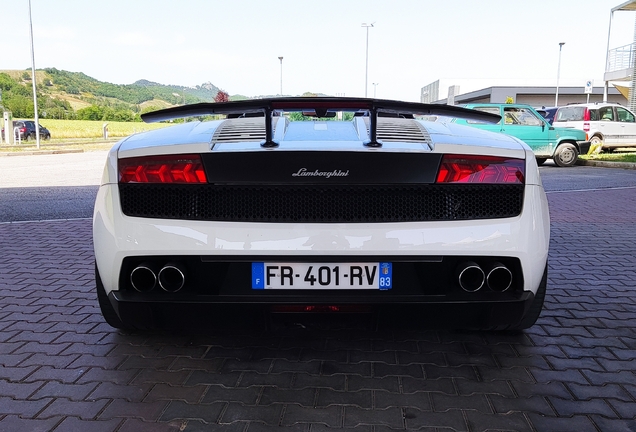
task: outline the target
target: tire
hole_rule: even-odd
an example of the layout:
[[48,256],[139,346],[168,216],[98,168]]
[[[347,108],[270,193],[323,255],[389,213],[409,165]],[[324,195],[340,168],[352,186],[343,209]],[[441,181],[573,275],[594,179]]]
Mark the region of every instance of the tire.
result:
[[510,330],[522,330],[530,328],[535,324],[539,317],[543,307],[547,285],[547,263],[544,271],[543,276],[533,301],[530,307],[520,322],[517,326],[513,326]]
[[47,141],[51,139],[51,135],[49,134],[50,135],[45,135],[44,138],[44,140],[48,140]]
[[537,165],[539,166],[543,165],[546,161],[548,159],[544,158],[536,158]]
[[[23,138],[21,139],[26,142],[27,141],[29,141],[30,137],[30,135],[29,134],[25,134]],[[16,140],[17,142],[17,139]]]
[[578,151],[575,145],[571,143],[561,143],[557,148],[554,154],[553,159],[556,165],[560,167],[570,167],[575,165],[578,159]]
[[603,140],[597,134],[590,139],[590,142],[591,146],[597,145],[601,145],[603,144]]
[[102,315],[107,323],[114,328],[125,330],[132,330],[132,327],[126,324],[120,319],[107,296],[96,265],[95,263],[95,277],[97,296]]
[[603,141],[601,137],[597,135],[596,135],[590,138],[590,149],[588,153],[589,154],[597,154],[601,152],[603,148]]

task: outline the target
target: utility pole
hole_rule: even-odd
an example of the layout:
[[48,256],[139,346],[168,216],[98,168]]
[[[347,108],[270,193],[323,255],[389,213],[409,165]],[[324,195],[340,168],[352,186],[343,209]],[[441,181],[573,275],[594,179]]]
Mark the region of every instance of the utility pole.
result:
[[280,92],[281,98],[283,95],[283,56],[279,56],[278,58],[280,61]]
[[368,83],[368,54],[369,28],[374,26],[375,23],[366,24],[368,23],[362,23],[362,27],[366,27],[366,52],[365,73],[365,88],[364,95],[365,99],[367,97]]
[[555,100],[555,107],[558,106],[558,102],[559,84],[560,72],[561,60],[561,56],[562,46],[566,43],[564,42],[560,42],[559,45],[559,58],[558,62],[557,79],[556,87]]
[[33,90],[34,110],[34,115],[36,134],[36,145],[37,149],[40,149],[40,138],[39,121],[37,100],[36,85],[35,65],[34,54],[33,29],[32,25],[31,4],[31,0],[28,1],[29,8],[29,13],[30,35],[31,46],[32,68],[32,86]]

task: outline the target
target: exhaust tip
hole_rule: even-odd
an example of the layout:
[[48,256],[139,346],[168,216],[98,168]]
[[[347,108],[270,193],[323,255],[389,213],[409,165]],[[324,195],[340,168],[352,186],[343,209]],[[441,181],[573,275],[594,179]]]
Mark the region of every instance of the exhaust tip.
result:
[[159,272],[158,277],[158,281],[160,286],[164,291],[169,292],[176,292],[183,288],[185,281],[185,273],[181,266],[177,264],[169,263],[162,268]]
[[500,263],[494,263],[489,270],[486,279],[488,287],[492,290],[499,292],[503,292],[510,288],[512,281],[512,273],[507,267]]
[[132,287],[139,292],[147,292],[152,290],[155,286],[157,281],[157,277],[151,266],[145,264],[141,264],[133,269],[130,275],[130,279]]
[[459,265],[457,269],[457,276],[460,287],[465,291],[470,292],[475,292],[483,287],[485,280],[485,275],[480,266],[473,262],[466,262]]

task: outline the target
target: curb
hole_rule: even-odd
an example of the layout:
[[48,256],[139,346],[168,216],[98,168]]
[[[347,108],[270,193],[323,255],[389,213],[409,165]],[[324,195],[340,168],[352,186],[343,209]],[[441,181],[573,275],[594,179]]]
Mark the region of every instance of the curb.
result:
[[69,153],[82,153],[85,151],[82,149],[67,149],[65,150],[36,150],[30,151],[8,152],[0,152],[0,157],[5,156],[9,157],[12,156],[36,155],[64,154]]
[[599,161],[578,159],[575,165],[588,166],[611,168],[632,169],[636,169],[636,163],[622,162],[617,162]]

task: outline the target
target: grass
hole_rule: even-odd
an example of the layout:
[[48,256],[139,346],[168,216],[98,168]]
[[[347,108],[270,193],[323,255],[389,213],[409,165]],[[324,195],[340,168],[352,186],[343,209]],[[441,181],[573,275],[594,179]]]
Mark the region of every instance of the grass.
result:
[[[89,151],[109,150],[117,140],[136,133],[162,128],[170,125],[165,123],[154,123],[150,124],[139,122],[108,122],[108,139],[103,138],[103,121],[43,119],[42,119],[39,123],[50,131],[52,139],[40,141],[40,151],[78,150]],[[0,152],[7,152],[11,153],[25,151],[33,151],[37,150],[35,141],[23,141],[19,144],[7,145],[0,143]]]
[[581,159],[593,161],[620,162],[636,163],[636,152],[632,149],[618,149],[612,152],[605,152],[597,154],[581,155]]
[[168,126],[168,124],[162,123],[153,123],[151,124],[139,122],[116,122],[112,121],[106,122],[100,121],[78,120],[41,119],[40,124],[48,129],[54,139],[77,139],[77,138],[90,139],[103,138],[103,125],[107,122],[108,132],[108,136],[114,138],[122,138],[138,132],[152,130]]

